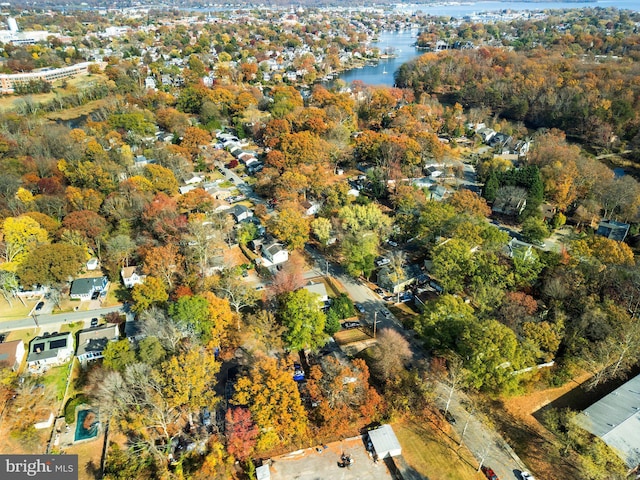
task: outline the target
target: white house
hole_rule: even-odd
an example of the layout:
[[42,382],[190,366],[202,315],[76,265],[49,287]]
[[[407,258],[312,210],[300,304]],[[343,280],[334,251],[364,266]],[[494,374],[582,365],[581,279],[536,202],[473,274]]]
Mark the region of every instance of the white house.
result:
[[306,200],[301,203],[301,205],[304,209],[304,213],[307,217],[308,216],[316,215],[320,209],[320,204],[316,202],[311,202],[307,200]]
[[310,283],[302,288],[314,294],[318,295],[319,302],[321,302],[321,307],[324,307],[329,300],[329,297],[324,283]]
[[9,341],[11,342],[0,343],[0,367],[4,366],[10,368],[15,372],[19,369],[25,354],[24,342],[21,340]]
[[37,337],[33,339],[30,345],[27,360],[27,365],[30,371],[38,372],[53,366],[61,365],[68,362],[73,357],[74,351],[73,338],[71,332],[56,334],[49,336]]
[[288,261],[289,254],[282,244],[276,241],[271,242],[262,245],[262,252],[263,262],[265,266],[277,265]]
[[137,284],[142,284],[146,276],[138,274],[138,266],[129,266],[121,269],[121,275],[124,285],[128,288],[132,288]]
[[108,325],[100,327],[83,330],[78,333],[78,345],[76,355],[81,362],[85,362],[93,359],[103,358],[103,352],[109,341],[118,341],[119,335],[118,326],[115,324],[108,324]]

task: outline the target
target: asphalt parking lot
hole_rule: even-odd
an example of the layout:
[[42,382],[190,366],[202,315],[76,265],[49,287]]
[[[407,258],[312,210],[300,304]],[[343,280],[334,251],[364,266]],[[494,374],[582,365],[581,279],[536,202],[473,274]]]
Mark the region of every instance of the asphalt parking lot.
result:
[[[320,452],[314,447],[273,458],[270,470],[272,480],[364,480],[389,480],[393,478],[384,462],[380,461],[376,463],[368,454],[360,437],[328,444],[326,449],[321,448]],[[353,463],[350,467],[346,468],[339,467],[340,458],[343,452],[351,456]]]

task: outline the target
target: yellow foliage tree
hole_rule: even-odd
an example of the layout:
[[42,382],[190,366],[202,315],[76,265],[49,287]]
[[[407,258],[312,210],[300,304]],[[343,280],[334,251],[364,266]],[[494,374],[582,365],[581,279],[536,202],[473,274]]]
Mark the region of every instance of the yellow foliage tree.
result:
[[307,430],[307,415],[301,401],[300,394],[296,383],[293,379],[292,371],[283,363],[278,363],[274,358],[264,357],[257,361],[248,376],[241,377],[236,384],[236,393],[232,401],[238,405],[247,405],[251,413],[253,419],[260,431],[256,449],[265,451],[276,446],[283,446],[294,445],[305,437]]

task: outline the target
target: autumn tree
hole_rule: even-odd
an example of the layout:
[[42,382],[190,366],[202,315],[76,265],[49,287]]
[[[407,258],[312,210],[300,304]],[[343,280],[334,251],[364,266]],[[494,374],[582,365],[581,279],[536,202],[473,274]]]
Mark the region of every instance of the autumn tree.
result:
[[287,329],[284,335],[284,340],[289,349],[295,351],[303,349],[315,350],[325,344],[327,339],[324,332],[326,317],[322,311],[318,296],[303,288],[296,291],[283,294],[278,298],[280,306],[278,313],[282,323]]
[[207,131],[197,127],[189,127],[185,130],[181,144],[180,145],[186,148],[189,152],[193,160],[199,155],[202,146],[209,144],[211,141],[211,135]]
[[411,349],[409,343],[402,334],[393,329],[385,328],[380,331],[375,344],[372,350],[372,356],[374,360],[374,370],[378,377],[384,382],[388,382],[398,375],[405,368],[405,364],[412,356]]
[[1,252],[4,262],[1,269],[15,272],[17,268],[27,257],[29,253],[39,246],[48,242],[48,232],[40,226],[37,221],[28,216],[22,216],[20,217],[9,217],[5,219],[2,225]]
[[81,232],[87,239],[91,241],[92,245],[95,245],[95,239],[105,234],[108,226],[106,221],[102,216],[91,210],[79,210],[68,214],[64,219],[62,223],[63,227],[69,230],[73,230]]
[[131,295],[134,302],[133,310],[139,313],[147,309],[152,305],[166,302],[169,297],[164,284],[161,279],[151,276],[147,276],[144,280],[142,284],[138,284],[133,287]]
[[143,273],[163,279],[167,284],[170,290],[173,289],[173,284],[174,278],[181,270],[184,259],[180,254],[176,246],[172,244],[168,244],[163,246],[153,247],[146,249],[143,254]]
[[265,451],[277,446],[296,445],[305,437],[307,430],[307,420],[306,413],[302,404],[298,387],[288,366],[283,363],[279,363],[273,358],[265,357],[259,359],[255,362],[248,375],[240,377],[235,386],[234,404],[247,406],[259,430],[257,445],[258,451]]
[[242,407],[228,408],[225,418],[227,442],[227,448],[230,454],[239,460],[244,461],[251,455],[256,444],[259,432],[251,416],[251,412],[246,408]]
[[297,290],[305,285],[306,281],[304,277],[304,259],[300,256],[291,256],[288,262],[277,272],[272,281],[269,290],[273,295],[277,296]]
[[491,210],[485,199],[481,197],[471,190],[465,189],[459,189],[452,195],[447,200],[448,203],[453,206],[458,213],[486,217],[491,214]]
[[170,195],[175,195],[178,191],[178,183],[173,172],[167,168],[160,165],[150,164],[144,166],[143,174],[151,182],[156,192],[162,192]]
[[303,248],[305,243],[308,241],[310,229],[309,220],[306,218],[295,208],[285,208],[272,218],[268,224],[268,228],[273,234],[277,238],[285,242],[291,250],[298,250]]

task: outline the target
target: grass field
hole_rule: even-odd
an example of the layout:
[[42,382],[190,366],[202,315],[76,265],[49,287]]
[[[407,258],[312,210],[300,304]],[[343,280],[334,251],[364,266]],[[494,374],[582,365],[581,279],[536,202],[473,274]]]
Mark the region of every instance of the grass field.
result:
[[402,454],[409,465],[422,475],[430,480],[479,480],[485,477],[481,474],[476,472],[475,466],[477,462],[465,448],[458,449],[457,444],[451,440],[445,433],[437,429],[433,424],[426,422],[420,424],[408,421],[392,425],[402,447]]
[[336,342],[341,345],[367,340],[371,339],[372,337],[359,328],[347,330],[342,330],[338,332],[334,335]]
[[25,300],[26,306],[18,299],[12,299],[12,307],[4,298],[0,298],[0,329],[1,327],[1,322],[6,321],[19,320],[28,317],[31,310],[36,304],[36,300]]

